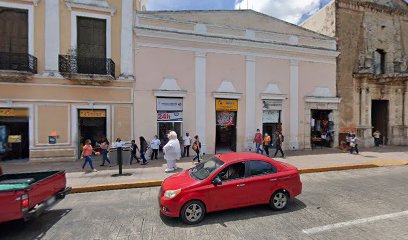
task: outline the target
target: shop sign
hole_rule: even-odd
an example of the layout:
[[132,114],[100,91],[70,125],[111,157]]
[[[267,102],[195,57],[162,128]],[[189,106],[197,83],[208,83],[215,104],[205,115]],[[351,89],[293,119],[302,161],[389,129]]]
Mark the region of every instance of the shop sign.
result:
[[157,115],[157,121],[162,122],[173,122],[182,121],[183,119],[182,112],[158,112]]
[[80,117],[83,118],[102,118],[106,117],[106,111],[104,110],[80,110]]
[[48,137],[49,141],[49,144],[56,144],[57,143],[57,139],[56,136],[50,136]]
[[30,114],[28,114],[28,109],[20,108],[0,108],[0,116],[3,117],[26,117]]
[[234,112],[229,111],[225,111],[223,112],[217,112],[217,125],[226,126],[228,126],[235,125],[236,117],[235,118],[236,113]]
[[183,111],[183,99],[181,98],[157,98],[157,111]]
[[263,110],[282,110],[282,101],[272,100],[263,100]]
[[8,138],[8,143],[21,143],[22,139],[21,135],[9,135]]
[[267,110],[265,111],[263,111],[263,123],[279,123],[279,111]]
[[228,99],[216,99],[216,111],[238,111],[238,100]]

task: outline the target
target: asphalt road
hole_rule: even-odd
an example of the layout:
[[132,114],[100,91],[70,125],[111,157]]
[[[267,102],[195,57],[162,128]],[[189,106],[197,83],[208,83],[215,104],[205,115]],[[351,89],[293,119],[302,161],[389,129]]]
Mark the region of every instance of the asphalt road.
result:
[[287,210],[275,213],[266,206],[258,206],[232,210],[209,214],[199,226],[188,226],[175,219],[162,218],[159,213],[157,199],[158,188],[148,188],[77,194],[70,195],[51,210],[36,220],[23,224],[15,222],[0,225],[0,239],[178,239],[235,239],[381,239],[408,239],[408,166],[320,173],[302,175],[303,187],[303,194],[291,202]]

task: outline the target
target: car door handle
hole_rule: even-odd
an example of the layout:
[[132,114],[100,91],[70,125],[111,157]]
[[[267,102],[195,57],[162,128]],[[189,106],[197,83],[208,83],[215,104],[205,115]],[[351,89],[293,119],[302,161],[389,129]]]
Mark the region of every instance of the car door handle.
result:
[[237,187],[241,187],[245,186],[245,184],[238,184]]
[[269,180],[272,182],[278,180],[276,179],[278,178],[274,178]]

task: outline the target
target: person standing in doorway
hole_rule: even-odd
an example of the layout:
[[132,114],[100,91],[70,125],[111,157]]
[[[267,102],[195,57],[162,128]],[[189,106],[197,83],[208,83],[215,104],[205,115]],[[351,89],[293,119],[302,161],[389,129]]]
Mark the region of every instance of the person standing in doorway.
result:
[[137,163],[141,162],[140,161],[138,157],[136,155],[137,150],[139,150],[139,149],[136,143],[135,144],[135,140],[131,140],[131,147],[130,166],[132,163],[134,158],[135,159],[137,160]]
[[152,140],[150,144],[150,149],[151,147],[152,151],[150,158],[152,161],[155,157],[156,161],[158,159],[158,155],[160,144],[160,140],[159,140],[157,135],[155,135],[153,140]]
[[193,163],[194,165],[194,161],[197,159],[199,164],[201,161],[200,157],[201,145],[201,141],[200,143],[199,138],[197,134],[194,138],[194,143],[193,141],[192,149],[195,151],[196,155],[193,159]]
[[180,159],[181,155],[181,152],[179,140],[177,138],[177,133],[173,131],[170,131],[168,135],[169,140],[165,146],[163,148],[164,157],[167,163],[167,167],[165,171],[166,172],[172,172],[177,169],[176,162],[176,161]]
[[265,151],[266,156],[270,157],[269,156],[269,147],[271,143],[271,139],[268,133],[265,133],[264,136],[263,143],[263,147]]
[[91,155],[94,153],[93,147],[91,145],[91,140],[89,139],[88,138],[85,142],[85,147],[84,145],[83,150],[81,155],[81,159],[84,158],[84,162],[82,166],[82,171],[85,172],[86,172],[85,167],[88,162],[93,172],[97,172],[97,171],[93,166]]
[[353,132],[350,142],[350,154],[353,154],[354,150],[355,150],[357,154],[359,154],[358,143],[359,140]]
[[191,141],[192,141],[191,137],[190,137],[188,132],[186,132],[186,134],[183,138],[183,147],[184,145],[183,157],[189,157],[189,150],[191,145]]
[[142,165],[146,165],[147,163],[147,161],[145,157],[145,154],[148,148],[148,146],[147,142],[143,136],[141,136],[139,137],[140,143],[140,157],[142,160],[141,166]]
[[263,154],[263,150],[261,149],[262,139],[262,135],[259,129],[255,130],[257,131],[254,137],[253,141],[256,145],[256,153],[262,152],[260,153]]
[[280,131],[277,131],[276,134],[276,150],[274,156],[275,158],[279,150],[281,153],[281,157],[284,158],[284,153],[282,149],[282,145],[284,138]]
[[381,134],[377,129],[373,134],[375,146],[378,147],[379,147],[380,143],[380,138]]
[[111,164],[111,162],[108,156],[108,155],[110,151],[110,144],[108,140],[106,139],[108,138],[104,138],[103,142],[100,145],[101,150],[102,148],[102,157],[103,161],[101,165],[99,166],[103,166],[105,165],[105,161],[107,161],[109,163],[109,167],[113,166]]

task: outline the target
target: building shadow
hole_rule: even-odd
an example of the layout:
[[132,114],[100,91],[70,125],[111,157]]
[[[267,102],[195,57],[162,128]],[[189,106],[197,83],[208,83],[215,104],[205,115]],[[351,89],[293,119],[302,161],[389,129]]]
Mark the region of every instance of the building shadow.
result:
[[301,200],[295,198],[290,200],[286,209],[282,211],[275,211],[271,209],[268,205],[259,205],[248,207],[221,211],[212,213],[208,213],[205,218],[201,223],[194,225],[189,225],[185,224],[178,218],[171,218],[164,215],[160,213],[160,217],[163,223],[168,226],[185,228],[217,224],[224,226],[226,226],[225,223],[229,222],[233,222],[239,220],[247,220],[262,217],[272,216],[290,213],[291,212],[295,212],[307,207]]
[[0,224],[0,239],[8,240],[13,239],[42,239],[51,228],[66,215],[73,209],[58,209],[56,210],[50,210],[45,212],[37,218],[26,222],[19,220],[13,221]]

